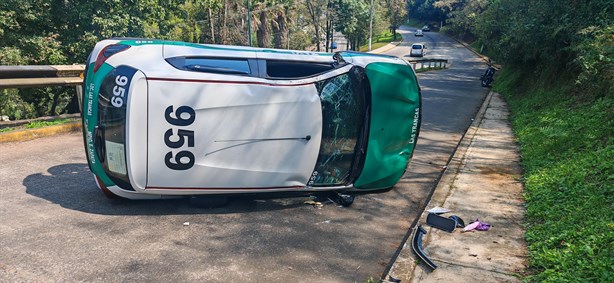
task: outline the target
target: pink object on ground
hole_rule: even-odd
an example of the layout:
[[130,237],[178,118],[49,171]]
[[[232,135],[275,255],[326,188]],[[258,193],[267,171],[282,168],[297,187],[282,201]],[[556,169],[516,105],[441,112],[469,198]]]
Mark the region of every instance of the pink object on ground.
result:
[[466,227],[462,229],[462,232],[473,231],[471,230],[485,231],[489,230],[491,226],[490,224],[484,222],[480,222],[479,219],[475,219],[477,220],[466,226]]

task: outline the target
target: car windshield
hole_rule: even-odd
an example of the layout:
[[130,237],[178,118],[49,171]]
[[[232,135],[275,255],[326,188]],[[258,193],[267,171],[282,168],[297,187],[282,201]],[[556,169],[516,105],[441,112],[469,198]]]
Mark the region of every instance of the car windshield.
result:
[[422,49],[422,46],[418,45],[412,45],[412,49]]
[[131,188],[127,172],[125,147],[126,135],[126,110],[128,98],[128,89],[130,85],[130,81],[135,72],[132,68],[123,66],[113,70],[106,76],[101,85],[98,98],[98,122],[95,135],[96,140],[95,145],[96,151],[105,172],[111,179],[115,183],[124,188]]
[[362,68],[355,67],[350,72],[327,80],[317,84],[322,106],[323,121],[322,140],[316,166],[309,185],[314,186],[325,186],[346,185],[359,175],[364,157],[362,153],[366,137],[365,130],[368,126],[368,112],[369,84]]

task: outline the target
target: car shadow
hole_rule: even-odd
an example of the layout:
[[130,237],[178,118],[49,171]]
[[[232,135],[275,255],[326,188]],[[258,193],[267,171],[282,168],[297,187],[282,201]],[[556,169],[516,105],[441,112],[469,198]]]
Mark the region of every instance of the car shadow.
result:
[[221,207],[209,208],[197,207],[191,203],[187,197],[180,197],[176,199],[144,200],[112,199],[107,198],[96,185],[92,174],[86,164],[82,163],[56,165],[48,169],[46,173],[38,173],[27,176],[23,181],[27,194],[44,199],[67,209],[102,215],[154,215],[197,214],[218,214],[241,213],[290,209],[305,205],[306,197],[280,198],[274,198],[264,199],[253,196],[231,197],[227,203]]

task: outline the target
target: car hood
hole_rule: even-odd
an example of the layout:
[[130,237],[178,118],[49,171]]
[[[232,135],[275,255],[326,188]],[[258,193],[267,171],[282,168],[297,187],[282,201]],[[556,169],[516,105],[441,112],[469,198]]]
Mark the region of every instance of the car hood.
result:
[[421,117],[421,98],[417,80],[410,66],[406,64],[385,63],[379,62],[366,65],[366,73],[371,85],[372,101],[371,119],[366,157],[362,173],[354,184],[357,189],[380,189],[392,187],[402,176],[410,159],[417,141]]
[[[313,84],[292,85],[278,85],[272,83],[236,81],[204,81],[173,79],[148,78],[149,97],[148,106],[148,166],[147,189],[193,189],[272,188],[305,186],[314,168],[320,145],[322,121],[321,106],[317,91]],[[175,165],[176,163],[188,164],[193,161],[193,166]],[[193,109],[194,119],[189,114],[189,108]]]

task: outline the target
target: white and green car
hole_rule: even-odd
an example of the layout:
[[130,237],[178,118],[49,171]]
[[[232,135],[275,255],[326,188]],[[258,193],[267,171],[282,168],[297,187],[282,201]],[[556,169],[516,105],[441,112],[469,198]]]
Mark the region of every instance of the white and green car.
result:
[[304,194],[331,191],[353,194],[386,190],[394,186],[404,173],[417,141],[421,117],[421,102],[420,91],[413,69],[404,61],[395,57],[352,52],[323,53],[198,44],[155,40],[112,39],[98,42],[88,61],[84,83],[83,126],[87,158],[98,185],[106,194],[132,199],[146,199],[176,196],[246,194],[278,192]]

